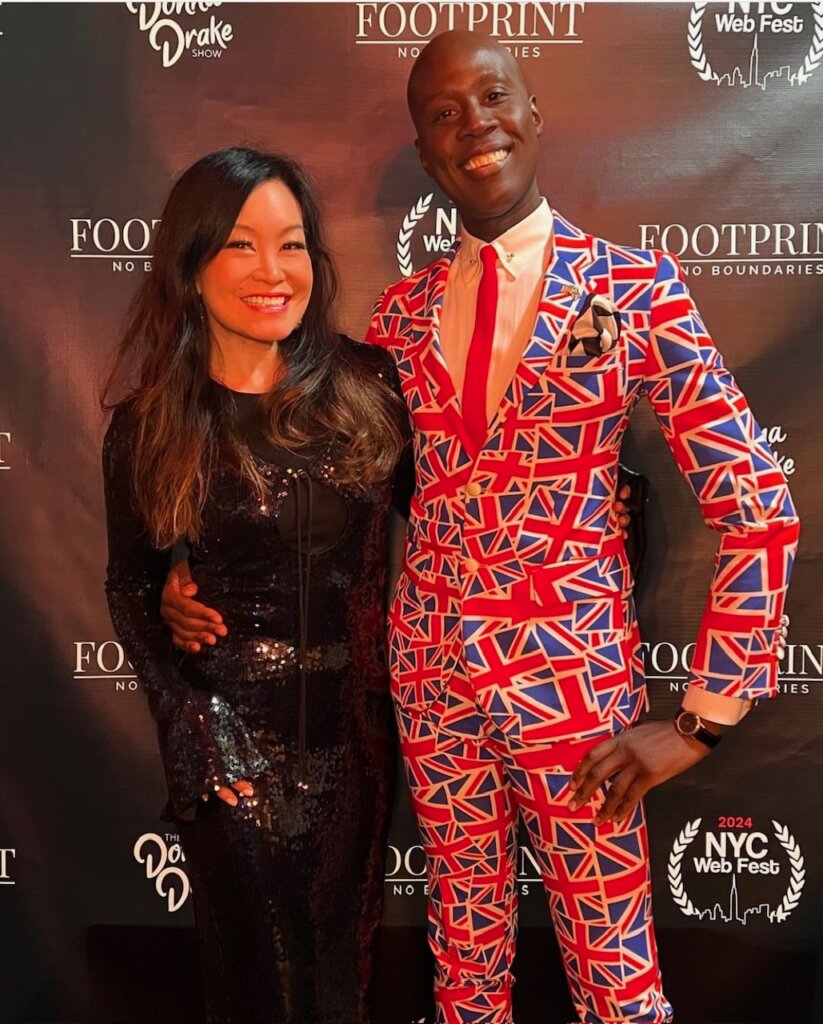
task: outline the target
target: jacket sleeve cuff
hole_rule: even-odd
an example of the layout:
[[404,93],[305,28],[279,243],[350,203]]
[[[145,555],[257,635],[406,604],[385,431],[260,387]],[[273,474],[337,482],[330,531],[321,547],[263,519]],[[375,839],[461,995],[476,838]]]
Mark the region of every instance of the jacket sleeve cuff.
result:
[[730,726],[738,724],[752,708],[753,702],[747,699],[717,694],[691,685],[686,691],[682,704],[683,708],[697,714],[702,718],[715,723]]
[[163,742],[165,767],[171,808],[179,817],[190,817],[198,799],[218,787],[260,775],[268,764],[258,751],[244,722],[222,696],[195,691],[181,706],[169,726]]

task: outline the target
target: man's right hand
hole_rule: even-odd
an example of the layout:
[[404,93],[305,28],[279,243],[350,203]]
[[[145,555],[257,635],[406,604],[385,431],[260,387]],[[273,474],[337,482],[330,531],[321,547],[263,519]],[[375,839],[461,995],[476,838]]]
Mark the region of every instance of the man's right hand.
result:
[[220,614],[216,611],[193,599],[197,592],[197,585],[192,579],[188,561],[181,561],[170,570],[162,592],[160,610],[162,618],[171,630],[174,644],[184,651],[195,653],[200,651],[203,643],[210,645],[216,644],[218,636],[225,637],[228,632]]

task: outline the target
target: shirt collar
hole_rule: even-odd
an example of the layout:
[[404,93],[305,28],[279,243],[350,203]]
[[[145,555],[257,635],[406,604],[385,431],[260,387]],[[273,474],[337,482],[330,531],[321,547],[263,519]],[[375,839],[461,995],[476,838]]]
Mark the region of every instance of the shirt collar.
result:
[[501,265],[511,279],[516,279],[525,267],[538,257],[542,259],[553,232],[553,215],[547,200],[543,198],[540,204],[532,213],[495,239],[488,243],[472,235],[463,227],[461,231],[461,247],[457,256],[461,276],[467,284],[480,270],[479,252],[487,244],[493,245],[497,252]]

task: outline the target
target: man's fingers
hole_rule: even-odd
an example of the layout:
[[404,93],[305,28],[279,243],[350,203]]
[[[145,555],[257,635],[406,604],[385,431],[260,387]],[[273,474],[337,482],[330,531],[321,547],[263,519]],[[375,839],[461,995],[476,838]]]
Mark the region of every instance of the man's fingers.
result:
[[176,576],[181,590],[186,587],[195,586],[191,573],[190,565],[187,558],[175,564],[171,571]]
[[172,639],[174,645],[187,653],[199,653],[201,649],[201,644],[196,641],[187,641],[179,642],[173,635]]
[[176,628],[172,630],[172,640],[174,645],[181,649],[188,651],[199,651],[204,644],[208,646],[214,646],[217,641],[216,637],[212,634],[204,632],[193,632],[180,630]]
[[203,624],[213,627],[217,624],[222,624],[223,620],[219,613],[200,602],[192,600],[181,595],[172,595],[166,596],[165,592],[161,602],[161,612],[168,623],[177,622],[184,624],[189,628],[199,628]]
[[614,809],[610,813],[609,817],[595,823],[600,824],[610,820],[617,824],[621,823],[634,812],[640,802],[651,787],[647,785],[642,784],[636,779]]
[[247,780],[240,780],[232,784],[233,788],[244,797],[252,796],[254,791],[252,783]]
[[225,626],[202,616],[186,616],[175,610],[170,610],[167,606],[163,606],[160,611],[168,627],[184,632],[205,632],[216,633],[221,630],[225,630]]
[[615,749],[607,756],[593,763],[583,777],[569,804],[570,810],[574,811],[588,802],[591,798],[607,780],[623,767],[625,760],[622,752],[615,745]]
[[228,787],[220,787],[216,789],[216,795],[223,801],[231,806],[237,806],[238,798],[234,790]]
[[605,800],[595,817],[595,824],[600,825],[612,819],[618,807],[625,806],[629,808],[638,802],[641,795],[640,788],[637,783],[637,775],[635,767],[627,767],[613,781],[609,787]]
[[594,765],[607,758],[616,750],[618,744],[616,738],[611,738],[598,744],[589,751],[581,760],[575,769],[568,784],[569,791],[575,792],[581,785],[584,779]]
[[594,764],[607,757],[613,752],[617,745],[617,740],[613,737],[598,744],[590,750],[580,761],[572,775],[569,784],[571,790],[577,789],[585,776]]

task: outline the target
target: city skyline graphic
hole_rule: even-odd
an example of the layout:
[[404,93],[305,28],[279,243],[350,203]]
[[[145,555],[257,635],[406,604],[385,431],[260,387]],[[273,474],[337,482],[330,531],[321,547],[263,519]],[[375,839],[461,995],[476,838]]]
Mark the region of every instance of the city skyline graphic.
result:
[[745,926],[749,923],[749,918],[763,915],[766,921],[772,922],[776,916],[769,903],[762,903],[752,908],[740,909],[739,896],[737,885],[737,876],[733,874],[731,885],[727,911],[719,901],[711,907],[704,910],[696,910],[693,915],[700,920],[707,920],[713,922],[722,921],[728,924],[736,922]]
[[796,72],[792,72],[791,65],[784,64],[777,68],[767,72],[762,72],[760,66],[759,35],[755,33],[748,63],[748,77],[744,76],[744,72],[739,65],[734,67],[732,71],[721,75],[715,72],[713,76],[717,85],[722,86],[750,88],[756,86],[765,91],[769,83],[780,80],[786,80],[791,87],[804,84],[810,76],[803,71],[803,64]]

